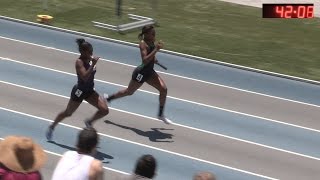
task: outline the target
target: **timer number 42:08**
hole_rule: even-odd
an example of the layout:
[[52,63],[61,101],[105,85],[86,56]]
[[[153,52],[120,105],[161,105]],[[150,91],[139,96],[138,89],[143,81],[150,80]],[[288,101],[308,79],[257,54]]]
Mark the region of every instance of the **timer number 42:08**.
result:
[[287,5],[289,6],[276,6],[275,8],[275,12],[281,16],[279,17],[286,18],[290,18],[294,16],[298,18],[312,18],[313,16],[313,6],[297,6],[297,8],[293,8],[295,7],[293,6]]

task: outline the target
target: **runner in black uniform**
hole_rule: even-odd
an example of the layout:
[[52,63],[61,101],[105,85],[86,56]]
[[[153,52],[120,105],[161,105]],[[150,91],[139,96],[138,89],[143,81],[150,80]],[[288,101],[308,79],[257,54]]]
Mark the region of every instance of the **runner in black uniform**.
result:
[[53,123],[49,127],[46,133],[47,140],[51,140],[54,129],[57,124],[67,117],[71,116],[75,111],[79,107],[83,100],[85,100],[89,103],[97,108],[99,110],[89,119],[85,120],[85,126],[90,127],[94,121],[107,115],[109,112],[107,104],[104,98],[100,97],[98,93],[94,89],[94,76],[96,72],[96,64],[100,57],[92,57],[93,49],[91,44],[83,39],[77,39],[77,43],[79,48],[80,56],[76,61],[75,66],[77,74],[78,80],[77,84],[73,87],[70,98],[69,102],[66,109],[58,114]]
[[[156,73],[154,69],[154,62],[150,61],[152,62],[147,62],[147,64],[144,64],[142,61],[142,64],[135,68],[135,69],[132,74],[132,80],[137,81],[139,83],[143,83],[147,80],[155,73]],[[147,48],[147,55],[148,55],[154,51],[155,47],[154,43],[148,44],[145,42],[148,47]]]
[[109,97],[106,97],[108,102],[114,99],[126,96],[131,95],[138,89],[141,87],[144,82],[146,82],[150,85],[156,88],[160,92],[159,101],[159,109],[158,118],[168,124],[173,123],[169,119],[165,118],[163,111],[164,109],[167,93],[167,88],[164,82],[160,76],[156,73],[154,69],[154,65],[157,61],[155,55],[163,46],[162,42],[158,42],[155,46],[155,30],[153,26],[144,26],[141,33],[139,35],[139,39],[141,40],[139,44],[142,61],[142,64],[135,68],[132,74],[132,78],[127,88],[118,92],[114,94]]

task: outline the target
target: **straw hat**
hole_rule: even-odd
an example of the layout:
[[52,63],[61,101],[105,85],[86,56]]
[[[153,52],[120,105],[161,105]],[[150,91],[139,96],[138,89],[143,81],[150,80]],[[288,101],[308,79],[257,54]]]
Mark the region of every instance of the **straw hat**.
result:
[[35,144],[31,138],[24,137],[18,136],[9,136],[4,139],[4,140],[0,142],[0,162],[5,166],[11,170],[17,172],[25,173],[37,171],[43,166],[46,161],[47,158],[45,153],[43,149],[37,144]]

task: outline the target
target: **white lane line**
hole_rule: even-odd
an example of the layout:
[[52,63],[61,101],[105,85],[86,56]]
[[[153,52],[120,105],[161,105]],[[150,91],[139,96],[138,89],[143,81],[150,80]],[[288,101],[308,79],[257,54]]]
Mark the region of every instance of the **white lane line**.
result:
[[[129,173],[118,170],[114,169],[104,166],[103,167],[104,169],[119,173],[127,175],[131,174]],[[64,155],[60,154],[47,150],[44,149],[45,152],[49,154],[61,157]],[[5,139],[0,137],[0,140],[4,140]],[[0,109],[2,109],[1,106]],[[4,108],[3,110],[5,110]],[[12,112],[11,110],[10,112]]]
[[[239,141],[245,143],[262,147],[286,153],[291,154],[298,156],[315,160],[320,160],[320,158],[315,157],[299,153],[282,149],[271,146],[266,145],[238,138],[213,132],[200,129],[184,125],[176,123],[173,123],[173,126],[174,125],[185,128],[198,131],[201,132],[206,133],[217,136],[230,139],[232,140]],[[0,83],[1,83],[18,87],[26,89],[43,93],[48,94],[55,96],[60,97],[67,99],[69,99],[69,97],[58,94],[53,93],[36,89],[8,82],[2,81],[0,79]],[[156,121],[160,121],[158,119],[139,114],[113,108],[109,107],[109,109],[111,109],[117,111],[144,118]],[[109,136],[116,139],[117,139],[117,137]],[[84,103],[87,103],[85,100]],[[70,127],[72,127],[71,124]],[[118,139],[121,140],[123,139]]]
[[[267,97],[291,102],[305,105],[309,106],[320,107],[320,105],[313,104],[284,98],[256,92],[238,88],[233,87],[225,85],[214,83],[197,79],[174,74],[161,71],[157,71],[157,72],[168,75],[180,78],[194,81],[204,83],[221,87],[229,89],[231,89],[248,93],[258,95]],[[77,53],[69,51],[46,46],[28,42],[20,40],[0,36],[0,38],[4,39],[18,42],[35,46],[42,47],[46,49],[50,49],[63,52],[72,54],[79,55],[79,53]],[[136,67],[136,66],[128,64],[115,61],[101,58],[101,60],[102,60],[113,63],[131,67]]]
[[[263,117],[240,112],[223,108],[215,106],[205,104],[192,101],[179,98],[170,96],[167,96],[167,97],[172,99],[181,101],[206,107],[220,110],[228,112],[242,115],[263,120],[285,125],[303,129],[315,132],[320,133],[320,130],[302,126],[285,122],[268,118]],[[10,59],[11,58],[0,57],[0,59],[1,59],[30,66],[39,68],[56,72],[73,76],[77,76],[76,75],[71,73],[58,70],[37,65],[32,64],[16,60]],[[97,79],[95,79],[95,81],[107,84],[109,84],[121,87],[127,87],[127,86],[109,82]],[[139,91],[155,95],[158,95],[158,93],[156,93],[140,89],[137,90]]]
[[[189,159],[195,160],[201,162],[208,164],[217,166],[229,169],[240,172],[268,179],[276,179],[271,177],[270,177],[259,174],[254,173],[236,168],[220,164],[205,160],[182,154],[176,152],[170,151],[155,147],[132,141],[116,137],[101,133],[98,133],[99,135],[110,138],[133,144],[144,147],[159,151],[175,155]],[[45,118],[29,114],[13,110],[1,107],[0,108],[0,109],[6,111],[22,115],[38,119],[43,121],[52,122],[54,121]],[[60,124],[64,126],[65,126],[79,130],[82,130],[82,128],[63,123],[58,123]]]

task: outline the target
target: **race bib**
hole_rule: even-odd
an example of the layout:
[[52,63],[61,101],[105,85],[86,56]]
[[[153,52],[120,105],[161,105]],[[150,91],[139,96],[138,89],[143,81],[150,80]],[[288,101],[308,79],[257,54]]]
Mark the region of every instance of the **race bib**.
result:
[[139,83],[142,79],[143,77],[143,75],[142,74],[138,74],[136,78],[136,81],[137,79]]
[[79,97],[81,96],[83,92],[79,89],[77,89],[75,93],[76,96]]

